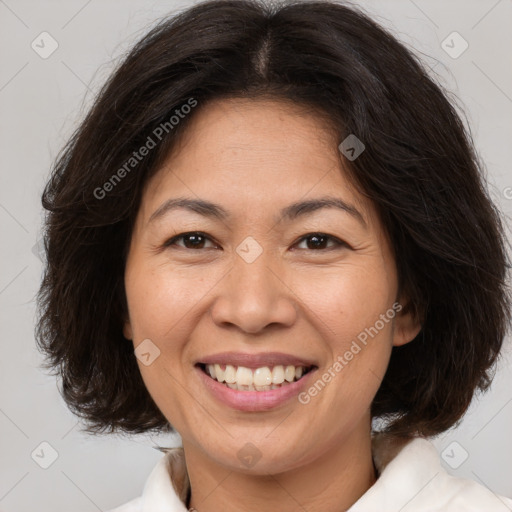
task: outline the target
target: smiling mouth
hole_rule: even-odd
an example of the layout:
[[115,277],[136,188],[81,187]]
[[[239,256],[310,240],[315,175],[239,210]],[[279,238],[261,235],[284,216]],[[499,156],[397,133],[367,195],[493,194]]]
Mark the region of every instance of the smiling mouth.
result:
[[254,369],[241,366],[214,364],[207,364],[199,363],[197,366],[210,378],[234,390],[243,391],[268,391],[281,388],[299,380],[316,367],[310,366],[277,365],[272,367],[266,366]]

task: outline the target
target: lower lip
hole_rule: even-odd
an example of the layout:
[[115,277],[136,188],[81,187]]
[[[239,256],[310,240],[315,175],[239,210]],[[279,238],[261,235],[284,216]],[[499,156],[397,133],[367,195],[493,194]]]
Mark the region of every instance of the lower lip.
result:
[[269,410],[281,405],[299,394],[307,385],[310,379],[311,375],[315,373],[316,367],[310,371],[300,379],[291,383],[283,385],[279,388],[267,391],[241,391],[232,389],[225,385],[210,377],[199,367],[196,367],[201,379],[212,394],[222,403],[238,410],[251,412]]

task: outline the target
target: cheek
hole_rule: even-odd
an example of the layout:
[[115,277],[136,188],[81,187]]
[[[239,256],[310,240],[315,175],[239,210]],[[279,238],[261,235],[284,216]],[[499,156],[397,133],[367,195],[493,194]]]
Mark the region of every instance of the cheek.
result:
[[339,338],[346,342],[347,338],[355,336],[366,328],[371,326],[394,304],[396,289],[388,270],[378,262],[372,265],[365,262],[361,264],[348,264],[325,273],[310,273],[306,281],[296,282],[295,289],[301,289],[300,293],[305,303],[325,325],[330,327],[329,337]]
[[132,273],[127,273],[126,280],[126,292],[128,300],[130,318],[134,336],[134,341],[143,338],[165,339],[166,335],[179,325],[180,320],[184,320],[186,313],[199,303],[204,293],[203,284],[187,276],[186,278],[181,278],[174,272],[166,268],[149,269],[140,267]]
[[304,303],[316,314],[311,316],[323,338],[330,356],[327,368],[330,372],[322,380],[332,382],[329,386],[332,401],[340,406],[366,409],[377,391],[388,364],[392,346],[393,324],[396,313],[392,307],[395,301],[396,289],[391,270],[386,268],[377,257],[372,263],[367,260],[359,264],[348,264],[330,271],[328,275],[318,276],[310,276],[302,291],[310,290]]
[[151,344],[150,348],[152,361],[147,366],[138,358],[138,367],[147,390],[159,408],[175,428],[183,428],[182,419],[187,416],[183,404],[188,404],[189,396],[180,383],[186,378],[182,375],[190,318],[188,314],[204,293],[195,290],[190,278],[186,280],[177,278],[176,274],[161,266],[156,268],[142,265],[136,266],[134,261],[127,271],[125,284],[133,336],[133,342],[135,350],[143,340],[149,339],[158,349],[158,355]]

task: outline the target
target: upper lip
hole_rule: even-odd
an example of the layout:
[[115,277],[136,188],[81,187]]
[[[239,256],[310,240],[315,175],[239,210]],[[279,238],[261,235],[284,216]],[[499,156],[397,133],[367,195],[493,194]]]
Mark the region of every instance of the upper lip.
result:
[[307,367],[316,366],[314,362],[310,360],[298,357],[294,355],[276,352],[268,352],[256,354],[252,353],[232,352],[222,352],[201,358],[197,363],[200,364],[214,364],[240,366],[254,369],[267,366],[270,367],[281,365],[285,366],[289,365]]

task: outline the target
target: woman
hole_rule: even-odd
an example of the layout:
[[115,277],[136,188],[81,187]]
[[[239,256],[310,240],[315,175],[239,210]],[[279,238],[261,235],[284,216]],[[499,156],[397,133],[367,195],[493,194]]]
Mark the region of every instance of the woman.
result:
[[487,193],[470,138],[444,94],[405,47],[358,10],[330,2],[302,2],[270,6],[245,0],[203,2],[162,23],[138,43],[103,88],[89,114],[58,159],[42,200],[47,211],[47,267],[40,293],[39,345],[63,380],[62,394],[73,411],[87,421],[89,432],[179,432],[183,446],[168,450],[149,477],[142,496],[117,508],[115,512],[266,510],[351,511],[512,510],[512,500],[493,493],[479,483],[448,476],[428,438],[447,430],[463,417],[476,389],[487,389],[510,319],[510,299],[505,284],[507,261],[502,223]]

